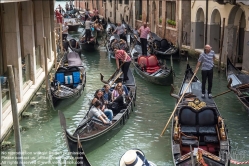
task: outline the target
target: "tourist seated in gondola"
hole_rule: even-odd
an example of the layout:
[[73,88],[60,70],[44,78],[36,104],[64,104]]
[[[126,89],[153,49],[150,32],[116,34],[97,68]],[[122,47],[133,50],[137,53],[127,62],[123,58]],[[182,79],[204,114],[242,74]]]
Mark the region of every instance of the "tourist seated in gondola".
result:
[[87,118],[95,118],[99,119],[105,124],[110,124],[110,121],[106,115],[102,112],[100,108],[102,104],[99,100],[96,100],[89,111],[87,116],[89,117]]
[[112,94],[110,90],[110,86],[107,84],[105,84],[104,87],[103,92],[103,96],[105,104],[109,104],[111,102],[112,98]]
[[108,109],[105,103],[105,101],[103,95],[103,91],[100,89],[99,89],[95,92],[94,96],[94,99],[93,99],[91,104],[95,105],[94,104],[97,100],[101,102],[100,110],[107,116],[110,121],[111,121],[113,117],[113,113],[112,110]]
[[123,109],[126,109],[127,107],[126,98],[127,98],[124,91],[122,87],[120,88],[118,88],[117,93],[118,91],[118,96],[114,99],[111,105],[111,108],[114,114],[114,115],[118,113]]
[[115,87],[112,92],[112,101],[114,101],[119,95],[118,91],[119,89],[123,89],[124,90],[124,94],[127,95],[129,94],[127,93],[129,93],[127,88],[124,84],[123,86],[121,82],[119,82]]
[[128,48],[127,42],[125,40],[121,39],[119,41],[119,48],[122,50],[129,51]]
[[65,7],[66,11],[69,11],[69,5],[67,1]]
[[111,42],[111,49],[114,50],[114,48],[119,48],[120,44],[119,46],[119,41],[117,39],[113,39]]

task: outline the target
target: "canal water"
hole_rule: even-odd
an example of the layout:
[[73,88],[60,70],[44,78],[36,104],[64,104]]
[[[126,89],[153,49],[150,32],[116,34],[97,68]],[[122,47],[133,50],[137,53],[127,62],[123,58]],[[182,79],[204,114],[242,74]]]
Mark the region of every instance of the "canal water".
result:
[[[68,154],[67,146],[64,140],[62,131],[59,123],[58,110],[60,110],[65,114],[68,130],[72,133],[75,129],[88,110],[89,102],[93,97],[94,91],[103,86],[99,73],[102,73],[107,80],[116,68],[115,62],[107,56],[106,50],[100,38],[101,45],[98,50],[93,52],[82,52],[81,57],[86,67],[87,77],[87,82],[85,90],[80,98],[73,103],[69,104],[65,102],[60,103],[54,110],[46,104],[44,84],[32,101],[38,101],[37,104],[29,106],[26,111],[32,113],[31,117],[24,118],[20,121],[21,129],[21,138],[23,154],[23,161],[28,165],[51,166],[61,165],[74,166],[76,161]],[[121,131],[101,147],[87,154],[89,160],[93,166],[117,166],[121,156],[129,149],[136,148],[141,149],[145,154],[147,159],[153,162],[159,166],[169,166],[173,165],[171,154],[170,133],[170,125],[167,129],[163,137],[159,137],[174,108],[175,103],[175,99],[170,96],[170,86],[159,86],[148,82],[137,75],[131,64],[131,68],[134,74],[137,86],[137,97],[136,106],[128,121]],[[246,111],[232,92],[215,98],[215,100],[227,126],[232,148],[232,157],[237,160],[242,161],[249,160],[249,146],[248,129],[249,119]],[[213,95],[226,91],[226,87],[227,83],[224,70],[219,74],[216,67],[214,71],[213,91]],[[173,66],[175,73],[175,85],[177,94],[184,75],[184,71],[187,63],[186,56],[179,61],[174,61]],[[2,166],[15,165],[15,146],[1,151]],[[196,64],[196,59],[189,59],[190,64],[194,69]],[[8,141],[14,144],[14,136],[12,133]],[[74,37],[80,36],[81,28],[78,33],[70,34]],[[200,71],[196,75],[201,78]],[[170,65],[169,60],[166,64]]]

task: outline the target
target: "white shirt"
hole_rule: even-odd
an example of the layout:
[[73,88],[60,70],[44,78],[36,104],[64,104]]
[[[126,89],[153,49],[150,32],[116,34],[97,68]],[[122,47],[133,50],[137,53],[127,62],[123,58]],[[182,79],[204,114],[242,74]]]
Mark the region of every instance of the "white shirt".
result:
[[67,26],[63,25],[62,27],[63,33],[61,34],[68,34],[68,30],[70,28],[66,25]]
[[85,29],[90,29],[90,28],[93,23],[94,22],[92,22],[88,20],[86,21],[85,22]]

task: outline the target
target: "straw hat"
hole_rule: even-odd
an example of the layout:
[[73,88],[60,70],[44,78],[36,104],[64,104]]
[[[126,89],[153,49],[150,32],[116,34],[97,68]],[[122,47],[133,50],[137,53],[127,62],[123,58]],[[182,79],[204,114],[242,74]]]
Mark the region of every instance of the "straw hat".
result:
[[141,150],[137,149],[133,149],[135,150],[129,150],[121,157],[120,161],[119,166],[126,166],[130,165],[135,166],[154,166],[154,164],[150,162],[147,161],[144,154]]

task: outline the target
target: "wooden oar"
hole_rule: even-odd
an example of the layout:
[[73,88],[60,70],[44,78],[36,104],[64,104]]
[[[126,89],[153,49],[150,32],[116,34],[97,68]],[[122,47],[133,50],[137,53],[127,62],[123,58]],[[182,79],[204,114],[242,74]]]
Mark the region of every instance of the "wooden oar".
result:
[[101,72],[100,74],[101,78],[100,78],[103,83],[109,84],[110,80],[116,75],[118,75],[116,74],[120,72],[119,71],[123,65],[124,64],[123,62],[117,70],[116,68],[116,70],[113,74],[108,80],[108,81],[103,80],[104,76],[103,76]]
[[199,68],[199,66],[196,70],[196,71],[192,77],[190,81],[182,94],[179,100],[178,101],[178,102],[175,107],[169,119],[162,132],[160,136],[162,136],[164,133],[166,129],[174,114],[179,104],[184,96],[184,95],[188,89],[191,84],[191,83],[193,80]]
[[232,91],[231,88],[232,79],[230,78],[228,83],[227,88],[231,90],[228,90],[219,94],[212,97],[213,98],[217,97],[230,92]]
[[230,92],[232,91],[236,93],[238,93],[236,89],[240,88],[244,88],[249,87],[249,82],[248,84],[244,84],[234,88],[231,87],[232,79],[230,78],[227,86],[229,90],[226,91],[212,97],[213,98],[217,97]]

